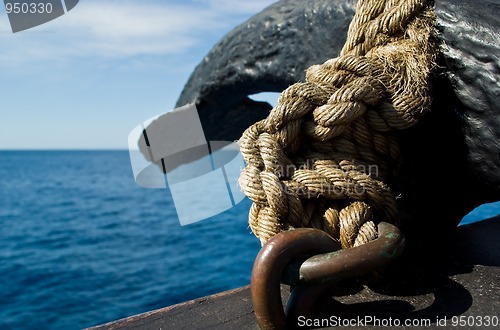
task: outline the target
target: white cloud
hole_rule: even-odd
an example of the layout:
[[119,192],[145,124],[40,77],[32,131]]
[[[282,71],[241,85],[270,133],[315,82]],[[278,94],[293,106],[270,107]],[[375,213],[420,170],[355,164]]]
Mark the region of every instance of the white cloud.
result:
[[255,0],[251,1],[223,0],[197,0],[197,2],[208,4],[212,9],[217,10],[236,13],[256,13],[263,9],[271,4],[276,2],[276,0]]
[[78,35],[85,48],[95,52],[99,55],[119,55],[149,54],[181,52],[194,43],[203,30],[213,30],[221,27],[214,14],[200,9],[186,6],[167,6],[167,5],[128,3],[118,6],[110,4],[93,2],[87,4],[83,3],[81,8],[71,17],[67,17],[61,27]]
[[207,34],[232,28],[246,17],[261,10],[275,1],[267,0],[197,0],[180,2],[176,1],[97,1],[83,0],[70,12],[50,22],[35,28],[14,34],[7,33],[8,26],[2,21],[0,39],[0,65],[5,67],[49,60],[70,60],[83,57],[104,58],[125,58],[140,55],[158,55],[183,53],[203,41]]

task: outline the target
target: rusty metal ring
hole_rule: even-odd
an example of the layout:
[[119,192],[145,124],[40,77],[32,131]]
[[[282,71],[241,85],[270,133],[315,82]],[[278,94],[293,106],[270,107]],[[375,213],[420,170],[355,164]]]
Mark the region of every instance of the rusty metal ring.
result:
[[332,239],[329,235],[322,231],[315,229],[302,228],[294,230],[278,233],[265,244],[260,251],[255,260],[252,272],[251,283],[251,292],[253,305],[258,324],[261,329],[286,329],[286,317],[281,299],[280,284],[282,274],[288,264],[299,256],[310,255],[332,251],[340,248],[339,243]]
[[[404,247],[404,237],[396,226],[382,221],[378,227],[380,237],[363,245],[339,251],[339,243],[322,231],[314,229],[299,229],[280,233],[268,241],[262,248],[255,261],[252,273],[251,286],[252,300],[257,321],[261,329],[285,329],[287,325],[286,317],[280,295],[280,281],[290,285],[319,284],[333,284],[343,279],[360,277],[371,271],[389,264],[400,255]],[[304,261],[297,261],[297,258],[317,254]]]

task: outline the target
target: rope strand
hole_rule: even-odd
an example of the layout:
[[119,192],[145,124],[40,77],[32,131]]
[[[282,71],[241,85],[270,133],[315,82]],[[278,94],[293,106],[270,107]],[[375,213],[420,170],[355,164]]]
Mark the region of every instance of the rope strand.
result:
[[263,244],[278,232],[299,227],[311,227],[323,230],[341,242],[343,248],[361,245],[377,237],[376,223],[381,220],[398,224],[398,210],[396,201],[387,183],[396,172],[400,159],[398,144],[392,132],[412,126],[427,112],[430,104],[429,76],[434,66],[435,50],[433,41],[435,19],[431,1],[421,0],[359,0],[356,13],[350,25],[346,42],[339,56],[320,65],[313,65],[306,71],[306,81],[294,84],[282,92],[277,104],[267,118],[254,124],[245,131],[240,140],[241,151],[247,164],[240,176],[239,183],[243,191],[253,202],[249,215],[250,228]]

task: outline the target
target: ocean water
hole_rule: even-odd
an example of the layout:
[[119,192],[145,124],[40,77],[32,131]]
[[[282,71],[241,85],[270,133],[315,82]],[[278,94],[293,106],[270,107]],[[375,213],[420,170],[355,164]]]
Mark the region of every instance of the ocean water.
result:
[[[246,200],[218,216],[191,225],[180,227],[169,190],[140,189],[134,182],[127,151],[1,151],[0,159],[0,329],[79,329],[249,284],[252,263],[261,245],[247,226],[247,216],[250,203]],[[471,222],[500,213],[500,202],[472,212],[463,222]]]
[[170,191],[139,188],[134,181],[127,151],[69,151],[13,152],[0,152],[0,329],[79,329],[199,297],[249,284],[252,264],[260,245],[247,226],[248,199],[221,215],[181,228],[172,205]]

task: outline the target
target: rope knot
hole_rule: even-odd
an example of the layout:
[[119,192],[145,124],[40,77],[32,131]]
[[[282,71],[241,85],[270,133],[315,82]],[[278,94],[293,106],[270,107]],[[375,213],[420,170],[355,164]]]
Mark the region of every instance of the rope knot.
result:
[[427,112],[430,104],[429,77],[434,65],[435,49],[433,41],[435,19],[430,0],[366,0],[358,2],[356,13],[350,25],[346,42],[339,56],[320,65],[313,65],[306,71],[306,81],[292,85],[283,91],[276,106],[265,119],[249,127],[240,138],[240,149],[247,164],[240,176],[239,183],[243,191],[253,202],[249,215],[250,228],[263,244],[280,231],[301,227],[311,227],[323,230],[341,242],[343,248],[361,245],[377,237],[377,222],[381,220],[398,223],[398,214],[396,200],[386,183],[394,173],[400,160],[398,143],[391,132],[412,126]]

